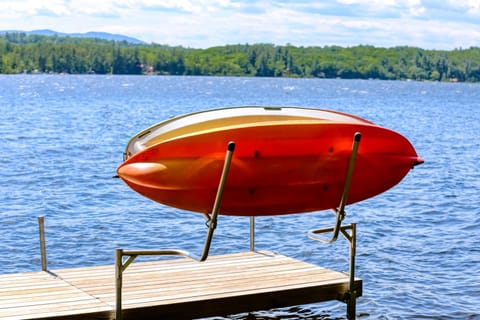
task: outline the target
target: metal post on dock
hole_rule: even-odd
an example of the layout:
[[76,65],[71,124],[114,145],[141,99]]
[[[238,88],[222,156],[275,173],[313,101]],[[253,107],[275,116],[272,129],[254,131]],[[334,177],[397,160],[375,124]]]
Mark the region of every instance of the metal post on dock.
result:
[[[350,244],[350,249],[349,254],[350,258],[349,269],[349,283],[348,290],[344,296],[343,295],[342,301],[347,304],[347,319],[352,320],[356,319],[356,300],[358,292],[355,283],[355,266],[356,244],[356,223],[351,223],[350,225],[344,226],[339,227],[340,232]],[[322,242],[326,242],[324,238],[319,237],[320,234],[329,233],[335,232],[336,227],[331,227],[333,228],[328,228],[312,230],[308,233],[308,237],[314,240]],[[350,233],[347,231],[350,230]]]
[[123,280],[122,276],[123,268],[123,250],[121,249],[116,249],[115,254],[115,276],[116,280],[115,284],[116,294],[116,301],[115,320],[122,320],[122,290]]
[[47,267],[46,248],[45,241],[44,222],[44,217],[39,215],[38,219],[39,227],[40,247],[41,259],[42,271],[47,271]]
[[347,319],[356,319],[356,301],[357,293],[356,288],[354,283],[355,279],[355,266],[356,244],[356,224],[352,222],[351,226],[351,233],[349,236],[345,234],[347,232],[342,231],[347,239],[349,240],[350,246],[350,254],[349,277],[350,275],[349,284],[349,294],[347,298]]
[[255,218],[254,216],[250,216],[250,251],[255,251]]

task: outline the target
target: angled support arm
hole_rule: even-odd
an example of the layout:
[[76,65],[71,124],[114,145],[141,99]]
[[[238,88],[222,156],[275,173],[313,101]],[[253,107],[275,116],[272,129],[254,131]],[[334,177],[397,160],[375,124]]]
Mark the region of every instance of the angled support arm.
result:
[[[199,258],[187,251],[175,249],[153,250],[130,250],[116,249],[115,261],[116,293],[116,308],[115,313],[116,315],[115,320],[122,320],[122,301],[123,273],[130,264],[139,256],[180,256],[187,257],[200,262],[205,261],[208,256],[214,231],[216,228],[218,216],[225,186],[230,167],[235,146],[235,142],[228,142],[227,151],[225,157],[224,164],[218,187],[216,196],[211,215],[206,215],[208,230],[202,254]],[[123,258],[127,256],[127,260]]]
[[344,187],[340,203],[338,208],[332,209],[336,216],[336,222],[333,228],[332,233],[333,231],[332,237],[328,240],[322,238],[317,235],[326,232],[326,229],[321,229],[322,232],[318,232],[319,230],[313,230],[309,232],[308,236],[313,239],[319,241],[329,243],[335,242],[337,240],[339,233],[341,229],[341,224],[345,216],[345,207],[347,203],[348,194],[350,189],[351,180],[354,170],[356,158],[361,138],[361,133],[357,132],[354,135],[351,155],[349,161]]
[[232,141],[228,143],[226,156],[225,157],[224,165],[219,183],[215,200],[213,208],[212,213],[209,220],[207,220],[208,231],[202,255],[198,260],[200,261],[204,261],[207,259],[213,234],[217,224],[217,218],[219,211],[227,177],[229,172],[233,154],[235,147],[235,143]]

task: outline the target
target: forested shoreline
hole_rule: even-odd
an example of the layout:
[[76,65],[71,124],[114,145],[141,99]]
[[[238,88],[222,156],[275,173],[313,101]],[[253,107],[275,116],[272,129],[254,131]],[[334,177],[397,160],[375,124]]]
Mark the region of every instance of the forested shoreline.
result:
[[0,74],[39,73],[96,74],[137,74],[234,76],[285,77],[364,79],[438,81],[480,82],[480,47],[450,50],[427,50],[419,48],[402,46],[390,48],[383,48],[363,45],[345,48],[340,46],[298,47],[293,45],[251,44],[228,45],[202,49],[189,48],[156,44],[140,44],[89,38],[80,38],[56,36],[30,35],[23,33],[5,33],[0,36]]

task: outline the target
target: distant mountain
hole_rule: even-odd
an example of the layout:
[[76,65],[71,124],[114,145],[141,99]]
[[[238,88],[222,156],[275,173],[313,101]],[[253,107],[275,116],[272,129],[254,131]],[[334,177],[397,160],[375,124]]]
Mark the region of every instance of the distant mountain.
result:
[[65,36],[83,38],[96,38],[108,40],[119,41],[125,41],[134,44],[146,44],[145,42],[135,38],[126,36],[124,35],[107,33],[105,32],[99,32],[75,33],[63,33],[48,29],[43,29],[41,30],[24,31],[22,30],[0,30],[0,34],[11,33],[24,33],[28,35],[32,34],[36,35],[55,36],[53,35],[61,36]]

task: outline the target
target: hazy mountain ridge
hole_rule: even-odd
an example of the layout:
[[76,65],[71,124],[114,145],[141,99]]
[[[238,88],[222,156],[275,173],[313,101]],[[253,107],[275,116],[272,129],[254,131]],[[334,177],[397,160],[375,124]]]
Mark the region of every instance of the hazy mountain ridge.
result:
[[83,38],[96,38],[108,40],[119,41],[124,41],[135,44],[146,44],[145,42],[135,38],[119,34],[113,34],[105,32],[100,32],[94,31],[83,33],[65,33],[52,30],[48,29],[41,29],[39,30],[26,31],[22,30],[0,30],[0,34],[11,33],[24,33],[28,35],[35,35],[56,36],[54,35],[61,36],[65,36]]

